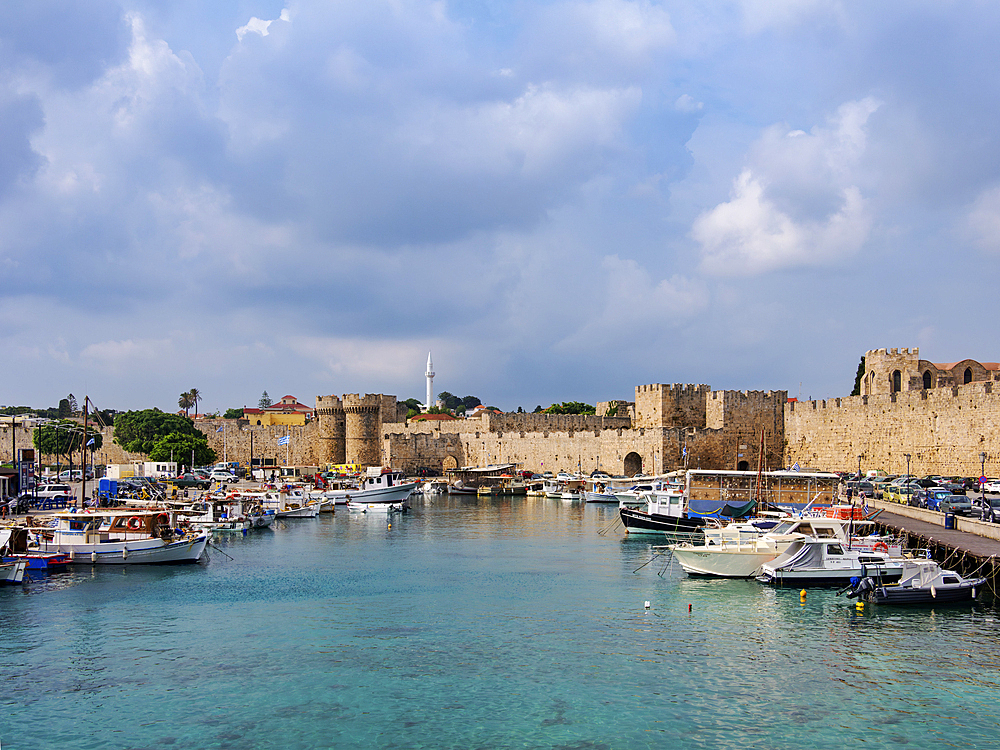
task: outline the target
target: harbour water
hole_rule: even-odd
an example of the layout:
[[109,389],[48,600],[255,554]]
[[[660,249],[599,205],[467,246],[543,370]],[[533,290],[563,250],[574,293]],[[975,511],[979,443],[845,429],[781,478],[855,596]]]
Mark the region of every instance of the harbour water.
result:
[[651,562],[651,542],[598,533],[611,524],[617,509],[541,498],[443,498],[417,499],[411,514],[391,517],[343,513],[312,520],[288,520],[272,530],[217,542],[207,563],[184,566],[79,567],[68,573],[0,590],[3,709],[0,713],[0,744],[5,750],[111,748],[228,748],[235,749],[366,748],[994,748],[1000,735],[1000,623],[993,605],[903,611],[867,606],[862,613],[833,591],[811,590],[803,605],[797,591],[768,589],[754,582],[691,580],[666,558]]

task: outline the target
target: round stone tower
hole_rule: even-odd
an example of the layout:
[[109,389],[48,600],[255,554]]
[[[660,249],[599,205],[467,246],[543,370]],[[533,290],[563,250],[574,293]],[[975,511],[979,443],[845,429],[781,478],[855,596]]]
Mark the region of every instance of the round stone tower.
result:
[[343,411],[345,416],[346,438],[346,463],[356,463],[366,466],[376,466],[381,464],[381,455],[379,438],[381,425],[380,412],[381,400],[378,395],[366,395],[362,397],[357,394],[345,394],[343,400]]
[[316,397],[316,412],[318,424],[319,458],[320,463],[346,464],[346,428],[344,407],[340,398],[334,395]]

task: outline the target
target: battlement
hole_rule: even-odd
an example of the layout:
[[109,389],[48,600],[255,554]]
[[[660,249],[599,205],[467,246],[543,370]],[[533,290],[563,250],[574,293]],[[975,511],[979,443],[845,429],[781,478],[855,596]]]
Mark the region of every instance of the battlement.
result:
[[871,357],[898,356],[903,355],[919,357],[919,347],[913,347],[909,348],[884,348],[869,350],[866,353],[866,358]]
[[341,398],[335,395],[330,395],[326,396],[317,396],[315,409],[318,414],[331,414],[336,411],[343,411],[343,403]]
[[665,393],[671,393],[683,395],[697,395],[706,393],[712,390],[709,385],[701,384],[696,385],[675,383],[676,384],[652,384],[636,386],[635,392],[638,397],[640,394]]
[[366,410],[379,411],[383,403],[381,394],[367,394],[363,397],[358,394],[344,394],[343,399],[343,408],[346,410]]

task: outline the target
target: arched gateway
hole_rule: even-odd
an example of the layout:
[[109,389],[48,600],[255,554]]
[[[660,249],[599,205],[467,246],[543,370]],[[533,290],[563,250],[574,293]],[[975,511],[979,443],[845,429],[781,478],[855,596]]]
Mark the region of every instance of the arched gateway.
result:
[[630,477],[642,473],[642,458],[637,452],[629,452],[624,459],[624,475]]

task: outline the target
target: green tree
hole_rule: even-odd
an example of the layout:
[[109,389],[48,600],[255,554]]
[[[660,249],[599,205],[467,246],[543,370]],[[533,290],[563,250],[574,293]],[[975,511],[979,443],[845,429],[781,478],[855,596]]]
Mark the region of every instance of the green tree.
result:
[[200,392],[197,388],[193,388],[188,391],[188,393],[191,398],[195,412],[195,416],[199,415],[198,414],[198,403],[202,400]]
[[80,413],[79,407],[76,399],[74,395],[70,393],[67,398],[69,404],[70,412],[70,416],[78,416]]
[[207,445],[207,436],[196,429],[194,433],[173,432],[158,438],[148,453],[149,459],[153,461],[168,461],[173,460],[185,464],[191,462],[192,450],[194,451],[194,465],[206,465],[214,463],[217,458],[216,452]]
[[482,404],[482,401],[477,397],[469,395],[461,399],[462,402],[467,410],[471,410]]
[[552,414],[575,415],[594,415],[596,411],[595,407],[581,402],[564,402],[560,404],[552,404],[549,408],[544,410],[544,413]]
[[272,405],[272,401],[269,396],[266,390],[264,390],[259,400],[258,406],[262,409],[270,407]]
[[415,398],[409,398],[402,402],[403,404],[407,406],[409,410],[415,410],[419,412],[422,406],[421,402]]
[[242,418],[244,414],[242,408],[231,408],[226,410],[223,416],[224,419],[237,419]]
[[127,451],[146,454],[150,453],[159,439],[172,433],[189,434],[187,435],[201,434],[189,417],[176,414],[168,414],[154,408],[140,411],[130,411],[119,414],[115,419],[115,442]]
[[177,403],[179,407],[184,410],[186,417],[190,409],[194,404],[193,397],[189,391],[181,393]]
[[59,401],[58,410],[58,419],[67,419],[72,416],[72,411],[69,399],[64,398]]
[[534,409],[532,413],[541,413],[544,411],[541,405],[537,405],[535,409]]
[[854,387],[850,395],[855,396],[861,395],[861,382],[865,373],[865,357],[862,355],[860,363],[856,372]]

